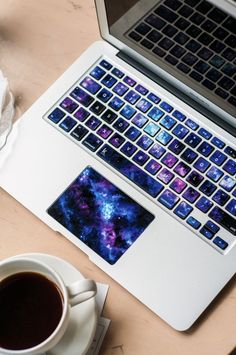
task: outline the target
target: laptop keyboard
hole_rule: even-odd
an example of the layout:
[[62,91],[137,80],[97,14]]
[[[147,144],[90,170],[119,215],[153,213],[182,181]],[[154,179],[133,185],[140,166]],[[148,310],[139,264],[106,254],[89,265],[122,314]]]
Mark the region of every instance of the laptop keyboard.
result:
[[236,38],[236,20],[207,1],[189,0],[165,0],[160,2],[154,9],[141,20],[128,32],[128,36],[135,42],[141,45],[144,49],[153,52],[159,59],[161,58],[166,62],[205,87],[223,99],[228,101],[232,105],[236,107]]
[[143,85],[139,80],[107,60],[103,59],[97,63],[54,106],[44,118],[68,137],[95,156],[108,164],[144,191],[152,200],[193,231],[209,244],[222,253],[231,248],[236,239],[236,150],[225,143],[222,138],[216,136],[193,118],[188,117],[177,108],[165,100],[157,93]]

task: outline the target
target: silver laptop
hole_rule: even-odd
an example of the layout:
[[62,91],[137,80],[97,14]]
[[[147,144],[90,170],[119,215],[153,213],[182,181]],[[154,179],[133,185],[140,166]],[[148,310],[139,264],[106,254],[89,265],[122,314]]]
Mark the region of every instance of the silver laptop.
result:
[[189,328],[236,272],[236,141],[235,98],[236,54],[235,49],[236,9],[234,1],[163,0],[159,1],[96,0],[96,6],[103,40],[95,43],[46,91],[15,125],[6,145],[0,155],[0,185],[55,231],[62,234],[82,250],[92,261],[171,326],[181,331]]

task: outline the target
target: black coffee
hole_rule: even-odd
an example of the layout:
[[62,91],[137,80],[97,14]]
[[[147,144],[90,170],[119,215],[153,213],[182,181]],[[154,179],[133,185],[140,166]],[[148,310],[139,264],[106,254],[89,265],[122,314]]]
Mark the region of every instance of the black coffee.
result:
[[61,318],[63,310],[63,299],[60,291],[56,285],[44,276],[40,274],[32,272],[21,272],[3,279],[0,283],[0,347],[12,350],[23,350],[38,345],[50,336],[57,326]]

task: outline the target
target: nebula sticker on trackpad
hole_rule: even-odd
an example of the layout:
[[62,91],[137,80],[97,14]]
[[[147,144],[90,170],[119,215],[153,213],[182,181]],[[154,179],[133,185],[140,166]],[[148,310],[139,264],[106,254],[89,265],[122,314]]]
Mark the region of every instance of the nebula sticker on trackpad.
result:
[[56,200],[47,210],[48,214],[56,220],[101,257],[109,263],[114,264],[137,239],[154,219],[154,215],[148,211],[96,171],[88,165],[81,173]]

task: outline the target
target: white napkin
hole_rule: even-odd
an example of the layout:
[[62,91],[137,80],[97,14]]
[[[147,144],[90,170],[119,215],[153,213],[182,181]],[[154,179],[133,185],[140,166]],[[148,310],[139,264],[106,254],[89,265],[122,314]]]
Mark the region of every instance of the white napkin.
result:
[[9,87],[7,78],[5,78],[0,69],[0,150],[6,144],[7,138],[11,130],[14,113],[14,99],[12,94],[9,90]]

